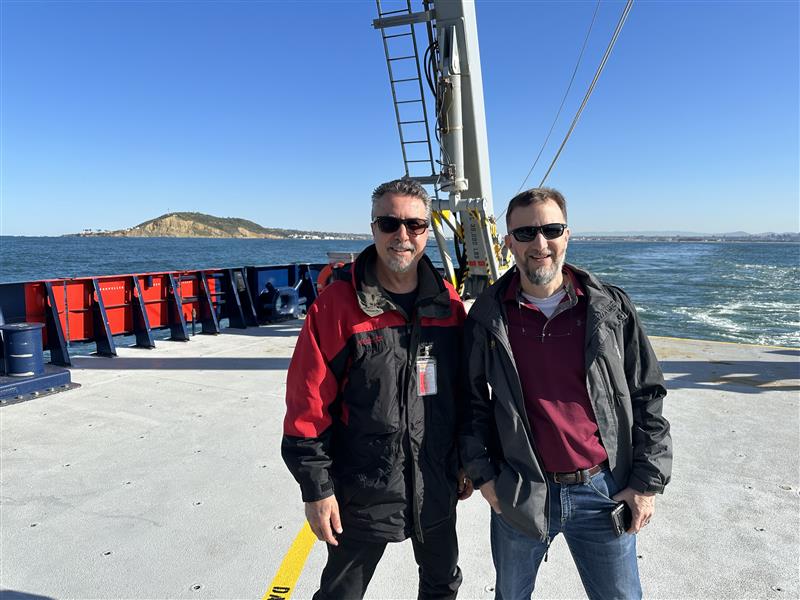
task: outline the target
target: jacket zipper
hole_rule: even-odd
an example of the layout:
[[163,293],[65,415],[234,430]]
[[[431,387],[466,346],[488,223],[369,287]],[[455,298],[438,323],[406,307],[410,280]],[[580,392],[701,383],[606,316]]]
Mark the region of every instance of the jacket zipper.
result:
[[[613,384],[610,371],[606,357],[599,352],[593,352],[592,361],[589,365],[589,370],[593,365],[600,377],[607,397],[607,401],[612,408],[620,402]],[[608,317],[610,310],[602,315],[593,328],[590,339],[593,341],[597,332]],[[613,332],[609,332],[615,353],[621,361],[622,357]],[[587,368],[587,379],[586,381],[587,391],[591,389],[589,382],[589,374]],[[604,368],[600,368],[599,363],[602,359]],[[587,347],[587,352],[591,347],[591,343]]]
[[405,401],[405,414],[406,436],[408,440],[408,449],[411,467],[412,491],[412,501],[414,521],[414,532],[420,543],[424,543],[424,538],[420,521],[421,513],[418,501],[417,486],[417,466],[414,454],[410,419],[411,389],[410,389],[417,349],[417,342],[415,334],[418,330],[416,315],[406,325],[406,330],[409,340],[408,356],[406,365],[407,375],[403,379],[405,387],[403,397]]
[[[608,371],[608,366],[604,364],[604,369],[601,369],[597,360],[594,364],[597,370],[600,375],[609,405],[613,408],[618,403],[616,395],[613,391],[613,384],[610,380],[610,374]],[[587,385],[588,387],[588,380]]]
[[[615,404],[620,404],[621,402],[622,394],[618,391],[617,387],[614,383],[611,366],[609,362],[608,358],[604,357],[605,365],[609,383],[611,388],[611,390],[614,395],[613,399]],[[612,336],[612,343],[616,354],[621,363],[623,360],[619,347],[617,343],[616,336]],[[624,363],[623,365],[623,371],[624,369]]]

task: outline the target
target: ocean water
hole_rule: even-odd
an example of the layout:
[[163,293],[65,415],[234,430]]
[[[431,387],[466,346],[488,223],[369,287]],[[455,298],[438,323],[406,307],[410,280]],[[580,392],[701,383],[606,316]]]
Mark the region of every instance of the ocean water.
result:
[[[568,251],[568,262],[592,271],[605,281],[623,287],[633,299],[649,333],[656,335],[769,345],[800,347],[800,244],[770,243],[712,243],[600,242],[572,241]],[[357,252],[367,245],[363,241],[232,239],[114,238],[54,238],[0,237],[0,283],[54,278],[95,276],[139,272],[313,262],[326,262],[328,251]],[[438,248],[432,243],[428,252],[436,263],[439,259]]]

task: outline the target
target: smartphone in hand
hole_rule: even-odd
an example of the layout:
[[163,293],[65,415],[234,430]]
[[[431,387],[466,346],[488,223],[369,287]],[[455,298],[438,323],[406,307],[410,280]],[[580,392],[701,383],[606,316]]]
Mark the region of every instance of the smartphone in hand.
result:
[[632,519],[632,513],[630,508],[626,502],[622,501],[617,504],[611,511],[611,519],[616,535],[619,536],[626,532],[631,527]]

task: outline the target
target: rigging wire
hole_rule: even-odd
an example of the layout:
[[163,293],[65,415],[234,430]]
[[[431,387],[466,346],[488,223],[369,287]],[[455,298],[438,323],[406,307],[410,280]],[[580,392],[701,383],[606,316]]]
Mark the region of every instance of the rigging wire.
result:
[[633,0],[628,0],[616,27],[615,31],[592,81],[588,89],[581,105],[576,114],[568,131],[547,171],[541,181],[539,187],[543,185],[549,175],[554,167],[561,153],[573,131],[588,101],[609,57],[629,13],[633,4]]
[[568,85],[564,94],[560,105],[545,139],[538,153],[534,162],[516,193],[521,192],[533,171],[538,163],[545,148],[557,123],[578,71],[580,65],[594,24],[600,7],[601,0],[597,0],[595,10],[576,63]]
[[[435,35],[435,31],[428,22],[428,31],[429,43],[423,55],[422,63],[426,81],[430,90],[433,94],[435,111],[434,134],[440,150],[440,160],[434,161],[441,166],[450,160],[442,144],[441,135],[443,117],[446,111],[437,92],[438,70],[438,59],[439,43]],[[441,213],[439,217],[452,231],[454,235],[452,239],[456,257],[456,265],[453,270],[458,282],[462,282],[464,272],[466,268],[466,252],[462,247],[463,241],[458,232],[459,226],[457,213],[452,214],[455,225]],[[441,171],[433,186],[436,199],[438,200],[441,186]],[[427,9],[429,2],[425,1],[424,5]],[[425,127],[429,127],[426,122]]]

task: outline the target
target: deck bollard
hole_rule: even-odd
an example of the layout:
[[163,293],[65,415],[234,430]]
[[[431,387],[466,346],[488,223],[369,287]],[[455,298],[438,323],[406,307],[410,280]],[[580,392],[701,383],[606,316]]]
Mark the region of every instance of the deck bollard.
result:
[[3,333],[3,346],[5,361],[5,371],[7,376],[18,377],[25,377],[44,374],[44,366],[42,344],[42,333],[43,323],[14,323],[0,325],[0,329]]

